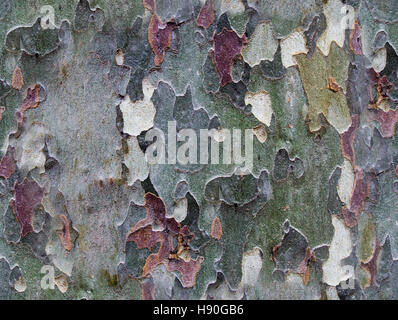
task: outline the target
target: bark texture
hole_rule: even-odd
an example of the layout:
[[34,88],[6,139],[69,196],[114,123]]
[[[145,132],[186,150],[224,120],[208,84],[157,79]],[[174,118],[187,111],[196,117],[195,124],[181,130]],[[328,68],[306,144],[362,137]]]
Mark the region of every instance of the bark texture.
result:
[[[390,0],[308,0],[0,0],[0,299],[394,299],[398,299],[398,138],[394,131],[398,120],[398,1]],[[242,139],[239,145],[246,159],[245,165],[234,160],[217,164],[198,161],[205,151],[199,149],[200,129],[214,129],[206,141],[226,145],[228,131],[249,129],[254,141]],[[177,154],[192,156],[187,162],[152,163],[147,156],[154,144],[145,137],[155,129],[165,134],[165,157],[172,158],[170,122],[178,133],[188,129],[194,137],[197,150],[184,149],[184,139],[176,142]],[[252,144],[252,166],[246,164]]]

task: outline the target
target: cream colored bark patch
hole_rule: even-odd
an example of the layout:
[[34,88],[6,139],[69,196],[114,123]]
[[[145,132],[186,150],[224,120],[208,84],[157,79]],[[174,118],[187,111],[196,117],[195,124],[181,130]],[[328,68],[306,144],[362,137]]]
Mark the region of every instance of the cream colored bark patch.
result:
[[334,287],[328,286],[326,289],[326,293],[328,301],[329,300],[340,300],[339,296],[338,295],[336,287]]
[[24,132],[21,139],[18,143],[17,151],[18,155],[18,167],[23,170],[29,171],[35,168],[39,168],[40,173],[44,173],[45,169],[44,168],[46,158],[43,151],[45,144],[45,138],[46,130],[42,124],[37,122],[33,122]]
[[337,130],[340,135],[349,129],[352,123],[352,121],[348,110],[345,105],[341,106],[336,100],[332,98],[331,103],[328,109],[327,119],[330,124]]
[[67,279],[65,275],[60,275],[56,277],[55,276],[54,282],[57,287],[61,293],[65,293],[68,289],[68,283]]
[[243,254],[242,265],[242,275],[241,286],[245,287],[246,286],[255,286],[257,282],[262,266],[263,261],[262,261],[260,249],[256,248],[251,251],[247,252]]
[[124,63],[124,54],[122,50],[121,49],[117,49],[115,55],[115,61],[117,65],[122,66]]
[[354,270],[348,266],[342,266],[342,260],[348,257],[352,250],[352,244],[349,229],[345,227],[344,223],[339,220],[336,216],[332,216],[332,222],[335,230],[334,234],[329,250],[329,258],[323,265],[323,282],[331,286],[336,286],[342,282],[352,277],[354,275],[348,270]]
[[187,215],[188,203],[187,199],[185,198],[178,200],[176,204],[174,209],[173,214],[174,219],[178,222],[180,222],[184,221]]
[[260,143],[264,143],[267,139],[267,134],[266,129],[264,125],[259,125],[252,129],[254,135],[256,136]]
[[345,6],[340,0],[330,0],[325,7],[324,12],[327,21],[327,25],[326,29],[319,39],[317,43],[318,48],[322,51],[323,55],[328,56],[330,49],[330,45],[334,40],[339,47],[343,47],[345,38],[345,28],[351,29],[353,28],[354,20],[354,12],[349,6]]
[[304,54],[308,52],[308,48],[306,46],[306,40],[302,31],[294,31],[284,39],[281,40],[281,55],[282,63],[285,68],[298,64],[293,56],[297,54],[304,53]]
[[349,161],[345,159],[342,168],[341,175],[338,182],[337,189],[338,194],[341,201],[344,202],[347,207],[351,206],[350,205],[350,201],[354,186],[354,182],[355,176],[354,171],[350,162],[351,161]]
[[143,181],[147,178],[149,173],[149,169],[146,160],[145,155],[141,149],[140,149],[138,141],[136,137],[132,136],[127,141],[128,148],[128,152],[125,156],[124,162],[126,166],[129,170],[129,176],[128,183],[131,187],[137,180]]
[[380,48],[375,54],[372,61],[372,66],[375,71],[379,73],[384,70],[385,66],[386,66],[387,54],[386,48]]
[[149,129],[153,127],[154,118],[156,113],[156,110],[151,100],[154,90],[155,89],[149,81],[148,79],[144,79],[142,84],[143,86],[144,99],[133,103],[128,95],[125,97],[120,105],[120,109],[123,115],[124,126],[123,130],[124,132],[133,136],[138,136],[141,132]]
[[274,36],[271,22],[265,22],[258,24],[248,43],[244,47],[242,51],[242,55],[245,62],[246,62],[252,67],[259,64],[262,60],[266,60],[273,61],[275,52],[277,51],[278,43]]
[[20,276],[16,282],[15,281],[14,288],[15,290],[20,293],[24,292],[26,290],[27,286],[26,282],[23,276]]
[[251,104],[252,108],[252,113],[259,121],[263,123],[269,127],[271,123],[272,117],[273,112],[271,104],[271,98],[268,92],[262,90],[254,93],[247,92],[245,98],[245,104],[247,105]]

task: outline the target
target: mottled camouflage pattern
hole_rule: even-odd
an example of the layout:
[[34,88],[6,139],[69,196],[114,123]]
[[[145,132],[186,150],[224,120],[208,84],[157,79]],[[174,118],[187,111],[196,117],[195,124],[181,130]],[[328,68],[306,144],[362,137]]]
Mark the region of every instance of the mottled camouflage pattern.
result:
[[[398,4],[397,0],[206,0],[0,0],[0,299],[398,299],[398,136],[394,132],[398,117]],[[145,133],[153,127],[167,133],[169,121],[176,121],[177,129],[229,129],[253,129],[253,169],[245,175],[236,164],[153,164],[147,163]],[[54,268],[54,289],[44,288],[41,282],[49,265]]]

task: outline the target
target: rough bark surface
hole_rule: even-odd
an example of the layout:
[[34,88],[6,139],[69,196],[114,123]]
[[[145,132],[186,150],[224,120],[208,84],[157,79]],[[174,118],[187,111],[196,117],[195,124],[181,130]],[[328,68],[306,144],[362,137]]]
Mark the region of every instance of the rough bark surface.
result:
[[[207,0],[0,0],[0,299],[394,299],[398,299],[398,136],[394,133],[398,117],[398,1],[389,0]],[[153,141],[146,136],[155,130],[165,133],[165,158],[172,159],[171,122],[177,132],[191,132],[199,149],[200,129],[211,129],[214,134],[205,141],[228,145],[227,132],[236,129],[253,134],[253,141],[241,138],[242,156],[252,147],[252,166],[237,161],[213,163],[198,161],[204,152],[185,148],[180,135],[175,148],[190,161],[150,162],[147,157]]]

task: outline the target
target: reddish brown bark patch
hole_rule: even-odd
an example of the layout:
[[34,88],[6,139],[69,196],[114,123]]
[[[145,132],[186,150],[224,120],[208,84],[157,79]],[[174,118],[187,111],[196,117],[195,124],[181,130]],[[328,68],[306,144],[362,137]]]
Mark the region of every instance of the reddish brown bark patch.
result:
[[384,138],[389,138],[394,136],[396,123],[398,122],[398,109],[394,110],[390,110],[386,112],[380,109],[376,109],[376,110],[371,109],[370,111],[369,109],[369,119],[372,121],[377,121],[380,125],[381,133]]
[[178,26],[173,22],[163,23],[158,16],[155,14],[153,14],[148,29],[148,39],[153,52],[155,53],[154,62],[155,66],[160,66],[164,59],[166,51],[170,48],[171,42],[171,37],[172,31]]
[[15,171],[15,163],[14,156],[15,148],[10,146],[9,146],[6,153],[1,160],[0,165],[0,177],[2,177],[6,179],[10,178],[11,176]]
[[21,90],[24,84],[23,77],[21,69],[17,66],[14,71],[12,75],[12,86],[14,89]]
[[350,228],[354,227],[357,223],[357,219],[355,213],[354,213],[348,209],[344,206],[342,209],[342,213],[344,220],[345,225]]
[[354,213],[356,217],[360,212],[361,212],[364,206],[366,198],[369,196],[369,178],[366,177],[364,173],[361,169],[357,167],[355,170],[354,189],[351,198],[350,211]]
[[350,42],[349,40],[350,49],[357,55],[362,55],[362,49],[361,32],[361,28],[357,20],[355,20],[354,27],[351,31],[350,34]]
[[352,117],[352,121],[351,125],[348,130],[341,134],[340,137],[340,144],[341,148],[342,156],[350,161],[353,166],[355,162],[355,155],[354,150],[353,143],[358,125],[359,120],[358,115],[353,115]]
[[156,243],[160,242],[163,240],[161,232],[158,232],[152,231],[152,226],[148,225],[129,234],[127,238],[127,242],[132,241],[134,241],[137,245],[138,249],[148,248],[150,251],[154,247]]
[[372,97],[372,90],[369,90],[369,94],[371,102],[372,107],[377,108],[384,102],[389,99],[388,95],[391,90],[393,89],[394,85],[388,80],[387,76],[380,76],[380,74],[376,72],[372,67],[370,70],[369,68],[369,79],[371,80],[371,84],[372,86],[376,86],[377,91],[376,97]]
[[222,236],[222,232],[223,234],[221,223],[219,218],[217,217],[215,217],[212,223],[211,228],[211,237],[217,240],[220,240]]
[[192,259],[188,261],[172,259],[168,264],[167,268],[169,272],[177,271],[181,274],[182,278],[182,283],[184,287],[188,288],[194,286],[196,282],[196,278],[201,268],[201,265],[203,261],[203,257],[198,257],[196,260]]
[[327,88],[332,91],[334,92],[338,92],[340,88],[334,77],[329,77],[329,80]]
[[14,213],[21,228],[22,237],[26,236],[28,233],[33,232],[33,222],[34,210],[41,204],[43,197],[43,191],[38,184],[34,181],[30,181],[25,178],[23,182],[19,184],[17,182],[14,186],[14,199],[11,200],[11,206]]
[[22,102],[21,108],[20,110],[16,112],[16,118],[18,126],[18,131],[16,135],[17,138],[20,134],[22,129],[22,125],[24,120],[24,112],[28,110],[28,109],[32,109],[37,108],[40,103],[43,100],[40,93],[43,88],[38,84],[37,84],[32,88],[28,88],[27,93],[25,98]]
[[41,101],[40,98],[40,85],[36,84],[33,88],[28,88],[26,98],[22,101],[21,110],[22,113],[29,109],[37,107]]
[[[138,222],[127,235],[126,242],[134,241],[139,249],[146,248],[150,250],[154,249],[155,244],[160,243],[159,249],[157,253],[150,254],[147,258],[142,273],[143,278],[149,276],[158,265],[163,263],[166,267],[168,271],[176,271],[180,272],[182,278],[181,280],[184,287],[190,287],[194,286],[198,272],[199,272],[203,258],[199,257],[195,260],[190,258],[189,247],[189,243],[194,237],[187,226],[182,226],[173,218],[166,218],[167,211],[165,205],[162,199],[151,193],[147,193],[145,196],[146,217]],[[175,246],[173,241],[177,237],[177,245]]]
[[393,84],[388,80],[387,76],[383,75],[385,76],[378,76],[377,79],[377,90],[380,95],[385,98],[389,97],[388,96],[388,93],[392,90],[393,86]]
[[371,180],[375,178],[370,174],[365,174],[361,168],[355,167],[354,189],[353,190],[350,201],[350,205],[348,208],[344,206],[342,209],[342,213],[344,220],[346,226],[351,228],[357,225],[357,217],[360,212],[364,209],[366,200],[369,196],[370,192],[370,186]]
[[279,245],[274,245],[271,250],[271,257],[274,263],[275,261],[276,263],[276,256],[279,249]]
[[310,269],[309,267],[310,263],[316,260],[315,256],[310,247],[307,247],[306,250],[306,254],[304,259],[300,264],[297,269],[297,273],[301,275],[303,279],[303,283],[306,285],[308,284],[310,273]]
[[133,227],[128,236],[129,238],[134,233],[140,229],[150,226],[152,227],[151,230],[155,229],[160,231],[151,231],[154,232],[162,232],[167,229],[168,229],[174,233],[178,233],[180,225],[174,218],[166,218],[166,208],[164,203],[162,199],[151,193],[145,193],[145,200],[146,218],[140,221]]
[[244,35],[241,39],[234,31],[224,28],[220,33],[214,35],[213,42],[213,48],[210,52],[211,57],[219,77],[219,82],[222,87],[231,82],[232,82],[232,77],[231,73],[235,58],[241,54],[242,45],[246,42],[246,38]]
[[62,228],[58,234],[59,237],[62,245],[67,252],[70,252],[72,248],[72,243],[70,233],[70,227],[69,222],[66,216],[62,214],[58,216],[58,217],[62,224]]
[[374,286],[376,284],[377,274],[377,264],[379,253],[380,255],[381,248],[380,244],[376,243],[376,247],[373,255],[370,261],[366,263],[362,262],[361,263],[361,267],[365,269],[370,275],[370,286]]
[[203,6],[202,7],[197,17],[196,22],[197,26],[201,27],[205,29],[209,28],[209,26],[213,23],[214,19],[214,15],[213,0],[207,0]]

